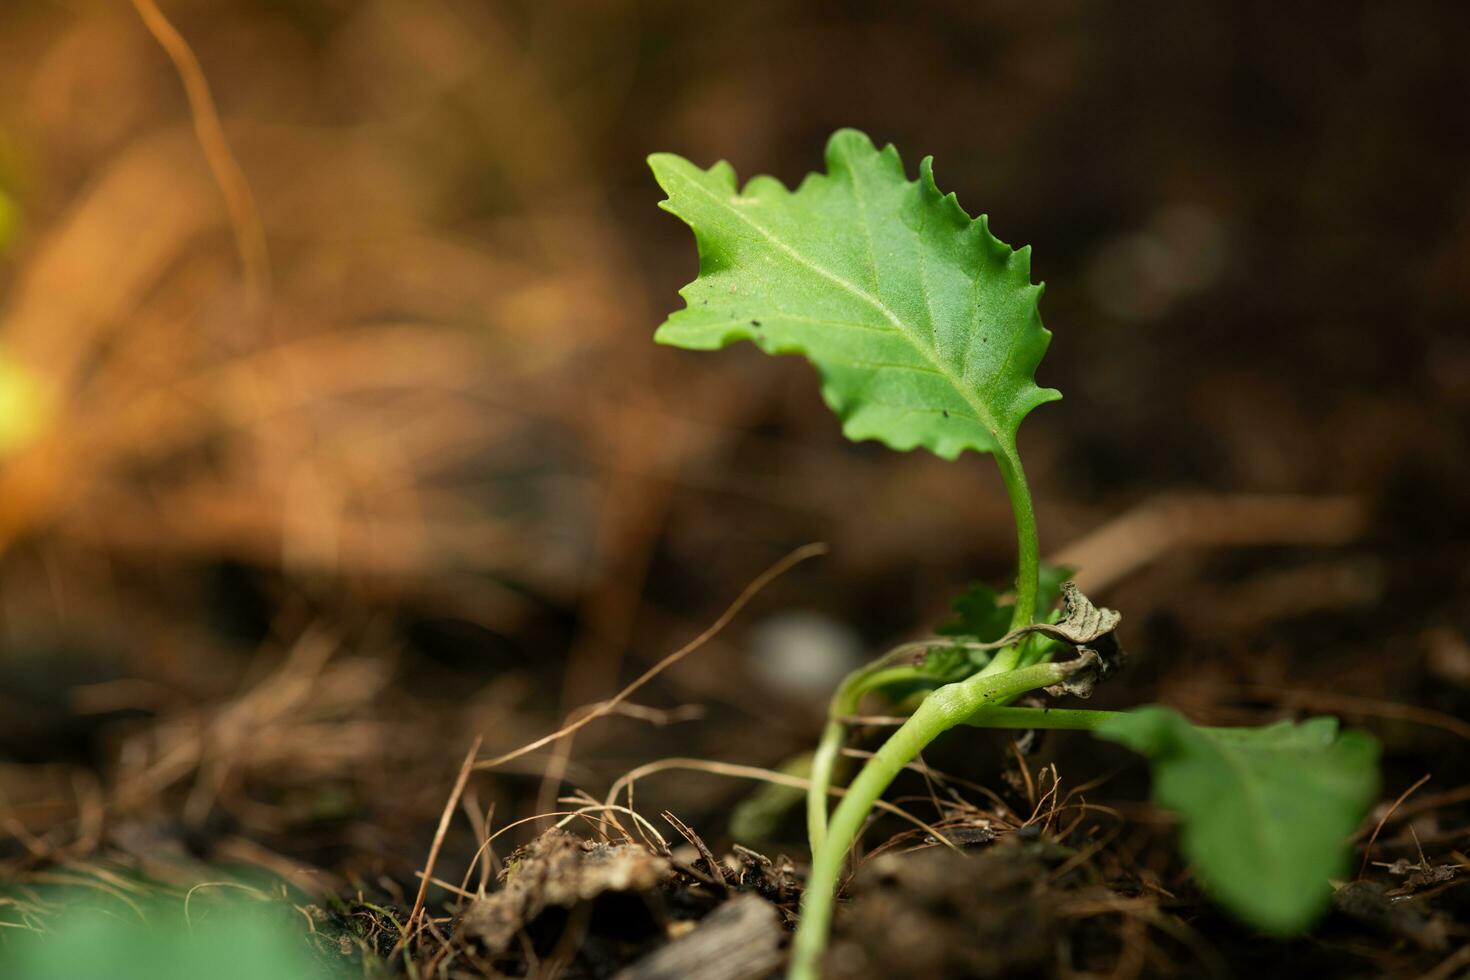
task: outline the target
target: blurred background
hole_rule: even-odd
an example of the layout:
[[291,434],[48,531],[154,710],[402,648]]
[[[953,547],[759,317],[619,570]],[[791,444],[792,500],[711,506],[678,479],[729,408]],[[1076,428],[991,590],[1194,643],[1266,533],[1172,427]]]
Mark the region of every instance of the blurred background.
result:
[[[0,871],[13,878],[89,861],[183,881],[202,864],[251,863],[309,888],[408,896],[461,758],[477,734],[491,757],[554,729],[573,708],[602,699],[705,628],[765,566],[810,540],[832,548],[769,586],[728,630],[637,695],[638,709],[584,728],[564,760],[540,751],[471,779],[467,807],[504,824],[577,787],[600,798],[618,774],[667,755],[776,767],[814,741],[832,681],[857,661],[929,631],[970,580],[1005,584],[1015,549],[1006,497],[988,458],[955,462],[843,442],[805,363],[736,348],[714,357],[655,347],[650,337],[697,268],[689,230],[663,211],[643,157],[662,150],[797,182],[839,125],[897,144],[910,170],[932,153],[940,183],[1012,245],[1031,244],[1054,344],[1037,377],[1067,398],[1034,414],[1021,433],[1047,554],[1076,567],[1089,594],[1122,612],[1131,670],[1097,698],[1104,707],[1161,699],[1205,721],[1259,722],[1301,711],[1337,713],[1385,739],[1387,799],[1432,771],[1425,797],[1470,783],[1470,270],[1470,6],[1454,3],[1093,2],[724,4],[462,0],[161,0],[177,36],[123,2],[8,0],[0,10]],[[728,842],[727,814],[754,784],[689,774],[640,782],[640,810],[673,809],[711,841]],[[1383,856],[1465,847],[1464,794],[1386,826]],[[1106,768],[1078,741],[1046,749],[1072,784]],[[932,759],[992,782],[1000,765],[955,748]],[[1147,781],[1132,769],[1098,793],[1141,801]],[[455,878],[476,841],[466,823],[446,843]],[[769,846],[801,853],[796,819]],[[198,96],[206,79],[221,126]]]

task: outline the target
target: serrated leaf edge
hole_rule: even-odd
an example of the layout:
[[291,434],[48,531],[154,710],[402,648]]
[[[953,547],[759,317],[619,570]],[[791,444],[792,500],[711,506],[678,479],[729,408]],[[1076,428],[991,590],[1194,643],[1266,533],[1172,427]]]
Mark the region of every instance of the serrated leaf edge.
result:
[[[896,147],[890,142],[880,152],[865,133],[847,127],[836,131],[829,140],[825,156],[827,172],[809,172],[794,192],[770,175],[755,175],[740,189],[735,168],[725,159],[704,170],[677,154],[655,153],[646,158],[660,187],[671,196],[658,203],[660,208],[680,218],[693,230],[703,263],[709,241],[706,235],[676,208],[669,180],[676,179],[718,204],[803,267],[871,306],[960,396],[1000,452],[1014,451],[1016,429],[1025,416],[1042,404],[1062,399],[1060,391],[1035,385],[1033,364],[1024,402],[1008,406],[1016,415],[1016,427],[1001,427],[977,389],[945,363],[932,343],[932,317],[929,344],[876,295],[809,260],[733,205],[766,192],[797,196],[810,182],[831,180],[848,164],[843,154],[852,148],[888,159],[904,178],[904,183],[943,208],[958,232],[980,235],[980,244],[1007,265],[1018,261],[1027,283],[1030,279],[1030,245],[1013,249],[990,232],[988,215],[968,216],[954,193],[941,193],[933,176],[932,155],[921,159],[919,179],[908,180]],[[842,421],[845,434],[853,438],[873,438],[903,451],[922,445],[946,460],[956,458],[968,445],[947,446],[939,439],[932,445],[919,437],[901,446],[875,433],[851,433],[848,425],[855,406],[845,406],[818,361],[803,344],[780,345],[751,330],[747,318],[732,319],[711,349],[745,339],[772,355],[798,354],[808,358],[820,375],[823,399]],[[1045,283],[1026,286],[1032,295],[1030,306],[1041,338],[1036,364],[1044,357],[1052,335],[1036,313]],[[686,168],[708,174],[730,190],[734,200],[727,202],[681,172]],[[779,315],[789,320],[871,330],[868,324],[809,317],[783,312]],[[654,341],[666,344],[673,322],[672,316],[657,329]],[[702,273],[678,292],[691,310],[689,290],[704,277]],[[1011,347],[999,377],[1020,346],[1019,342]],[[718,329],[723,323],[700,323],[701,328]]]

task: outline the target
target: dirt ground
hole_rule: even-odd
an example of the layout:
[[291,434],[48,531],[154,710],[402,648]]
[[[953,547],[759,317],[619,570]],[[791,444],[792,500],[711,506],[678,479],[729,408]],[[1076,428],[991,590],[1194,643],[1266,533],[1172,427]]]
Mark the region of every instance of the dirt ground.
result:
[[[0,189],[20,210],[19,233],[0,258],[0,384],[27,383],[25,411],[0,431],[0,925],[38,931],[73,902],[117,908],[145,896],[210,903],[227,890],[281,913],[322,965],[345,976],[761,977],[779,970],[808,860],[799,809],[777,809],[779,768],[815,743],[832,683],[855,662],[930,631],[970,580],[1004,584],[1015,556],[1009,508],[993,466],[844,443],[804,363],[737,348],[715,357],[655,347],[651,335],[696,267],[688,230],[662,211],[642,158],[657,149],[797,181],[836,126],[859,126],[916,162],[932,152],[940,182],[1012,244],[1031,243],[1053,342],[1038,378],[1066,397],[1037,411],[1021,434],[1046,553],[1122,616],[1128,667],[1090,702],[1106,708],[1161,701],[1209,724],[1333,714],[1383,741],[1383,788],[1328,917],[1310,935],[1284,942],[1254,935],[1210,906],[1175,853],[1170,820],[1148,805],[1147,771],[1125,753],[1063,731],[1017,745],[1002,733],[952,732],[887,797],[946,839],[885,815],[865,835],[827,962],[830,977],[1470,977],[1470,313],[1470,6],[1376,3],[761,4],[159,0],[177,38],[135,3],[15,1],[0,9]],[[767,566],[815,540],[830,548],[771,582],[724,628],[606,717],[501,766],[484,765],[553,731],[701,634]]]

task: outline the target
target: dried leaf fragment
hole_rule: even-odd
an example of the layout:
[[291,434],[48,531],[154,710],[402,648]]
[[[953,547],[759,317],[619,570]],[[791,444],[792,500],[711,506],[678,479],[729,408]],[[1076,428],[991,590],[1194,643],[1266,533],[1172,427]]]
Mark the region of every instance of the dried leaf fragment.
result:
[[992,642],[967,643],[964,648],[972,650],[985,650],[998,649],[1012,645],[1029,634],[1038,633],[1077,647],[1092,645],[1115,631],[1121,621],[1121,612],[1097,606],[1071,581],[1062,584],[1063,615],[1056,623],[1036,623],[1021,627]]
[[461,923],[461,934],[478,941],[493,955],[506,951],[520,930],[549,907],[570,908],[609,892],[641,892],[653,889],[672,874],[670,862],[638,845],[584,841],[560,829],[551,829],[515,853],[502,876],[503,889],[472,904]]

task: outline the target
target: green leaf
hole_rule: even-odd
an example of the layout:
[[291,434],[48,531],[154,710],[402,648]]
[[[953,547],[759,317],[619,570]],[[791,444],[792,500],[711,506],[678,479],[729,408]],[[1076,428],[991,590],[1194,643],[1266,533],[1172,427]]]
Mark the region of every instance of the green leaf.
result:
[[[937,635],[972,638],[981,642],[994,642],[1009,632],[1014,602],[1002,602],[1000,593],[982,583],[974,582],[958,597],[951,602],[952,617],[935,628]],[[1074,574],[1074,569],[1042,563],[1039,568],[1037,602],[1037,608],[1044,613],[1054,608],[1060,597],[1062,584]]]
[[827,174],[810,174],[794,192],[772,177],[756,177],[739,191],[733,167],[722,161],[706,171],[673,154],[654,154],[648,161],[668,197],[661,205],[692,226],[700,255],[700,276],[680,292],[688,305],[668,318],[655,335],[660,343],[705,351],[748,339],[769,354],[803,354],[817,367],[824,397],[852,440],[876,439],[899,451],[921,446],[949,460],[967,449],[997,453],[1013,452],[1017,427],[1030,410],[1061,395],[1036,385],[1032,377],[1050,341],[1036,308],[1042,287],[1030,284],[1030,248],[1014,251],[989,233],[985,216],[971,220],[952,195],[941,195],[934,181],[930,157],[921,161],[919,180],[910,181],[893,146],[878,151],[864,133],[840,129],[827,143]]
[[1055,566],[1043,561],[1039,564],[1038,575],[1037,610],[1043,613],[1054,608],[1061,598],[1063,585],[1072,578],[1077,569],[1067,566]]
[[[1001,593],[977,581],[951,603],[952,617],[935,628],[936,635],[983,643],[995,642],[1009,632],[1014,604],[1010,601],[1001,602]],[[994,652],[969,650],[958,647],[932,649],[920,668],[926,673],[947,680],[960,679],[985,666],[994,656]],[[1060,597],[1062,584],[1071,578],[1074,569],[1041,563],[1038,577],[1037,609],[1043,611],[1042,622],[1055,622],[1062,614],[1055,607]],[[1035,636],[1028,640],[1032,645],[1028,662],[1038,662],[1065,648],[1066,644],[1049,637]]]
[[940,636],[972,637],[982,642],[996,641],[1008,631],[1011,619],[1013,603],[1001,603],[999,593],[985,584],[976,582],[971,584],[967,591],[951,602],[952,617],[937,627],[935,631]]
[[1225,729],[1196,727],[1168,708],[1150,706],[1109,717],[1094,734],[1125,745],[1151,758],[1154,779],[1153,799],[1181,816],[1181,847],[1214,897],[1237,917],[1266,932],[1287,935],[1307,929],[1326,909],[1330,900],[1329,880],[1348,871],[1349,838],[1376,797],[1378,744],[1369,736],[1356,730],[1339,734],[1336,719],[1319,717],[1297,724],[1283,722],[1260,728]]
[[[930,648],[916,667],[916,673],[922,677],[948,684],[969,676],[985,666],[994,656],[993,651],[978,652],[955,646],[939,646]],[[909,691],[901,689],[894,699],[899,700]]]
[[300,920],[289,906],[256,909],[237,903],[224,904],[190,923],[181,913],[167,914],[161,909],[150,909],[148,921],[140,920],[128,910],[78,908],[65,912],[44,934],[6,928],[8,942],[0,948],[0,976],[28,980],[201,980],[261,980],[270,976],[298,980],[326,980],[335,974],[317,963],[299,926]]

